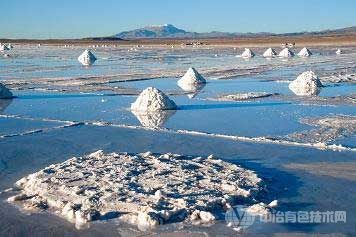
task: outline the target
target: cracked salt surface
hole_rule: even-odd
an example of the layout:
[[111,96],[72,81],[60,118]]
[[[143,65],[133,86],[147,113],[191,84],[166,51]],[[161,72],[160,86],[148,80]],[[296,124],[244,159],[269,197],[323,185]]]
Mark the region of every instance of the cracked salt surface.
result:
[[114,213],[120,220],[134,224],[143,229],[161,224],[184,221],[203,223],[209,223],[218,218],[219,214],[237,203],[249,205],[253,209],[258,206],[258,214],[265,214],[271,206],[258,202],[257,195],[261,190],[262,181],[254,172],[215,158],[211,155],[207,157],[193,157],[167,153],[160,155],[148,152],[138,154],[116,153],[106,154],[100,150],[91,154],[80,157],[75,157],[61,163],[51,165],[16,182],[16,186],[20,189],[20,193],[11,197],[7,200],[19,204],[27,210],[33,211],[41,209],[46,209],[76,224],[79,229],[88,222],[105,219]]
[[270,97],[276,95],[278,95],[278,93],[274,93],[258,92],[249,92],[247,93],[240,93],[224,95],[219,96],[216,98],[209,98],[210,100],[221,101],[240,101],[257,99],[261,98]]
[[352,135],[356,133],[356,116],[337,115],[339,116],[333,116],[313,118],[305,118],[301,119],[301,123],[307,124],[316,128],[306,131],[291,134],[286,137],[293,140],[300,141],[318,143],[324,143],[331,142],[340,137],[348,136]]

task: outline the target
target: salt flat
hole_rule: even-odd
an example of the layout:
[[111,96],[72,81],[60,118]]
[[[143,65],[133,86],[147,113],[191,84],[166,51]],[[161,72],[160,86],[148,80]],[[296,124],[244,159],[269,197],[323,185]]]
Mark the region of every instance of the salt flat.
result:
[[[352,224],[356,218],[353,205],[354,179],[347,176],[353,170],[356,144],[354,123],[356,114],[355,103],[355,63],[356,47],[342,47],[344,54],[335,55],[336,47],[311,47],[312,55],[306,58],[296,56],[288,59],[276,58],[266,59],[262,55],[266,48],[251,48],[256,56],[247,60],[235,57],[244,50],[238,48],[205,46],[176,48],[172,49],[167,46],[144,46],[131,51],[132,47],[102,48],[91,49],[98,60],[90,67],[84,67],[76,59],[85,49],[81,46],[66,48],[50,45],[39,48],[32,45],[15,45],[9,58],[0,58],[0,81],[11,90],[16,98],[1,101],[0,110],[2,124],[0,134],[0,186],[2,190],[13,187],[15,182],[32,173],[40,172],[47,167],[64,165],[73,157],[84,157],[98,150],[103,150],[111,164],[109,153],[121,154],[125,153],[136,154],[151,151],[155,160],[167,153],[196,157],[207,157],[212,154],[228,164],[255,173],[261,182],[255,197],[239,204],[251,205],[261,202],[266,204],[278,199],[276,210],[326,210],[333,209],[348,210],[348,223],[337,225],[314,225],[300,226],[277,224],[263,227],[257,224],[248,230],[252,233],[265,232],[304,231],[308,233],[342,231],[349,233],[355,230]],[[138,228],[120,221],[119,216],[93,221],[86,229],[76,230],[74,225],[61,219],[61,215],[52,215],[55,211],[50,209],[29,214],[20,202],[1,204],[1,215],[8,217],[0,222],[14,233],[16,223],[20,223],[23,232],[36,226],[40,232],[51,233],[50,229],[58,225],[70,232],[86,233],[91,230],[111,234],[118,233],[141,233]],[[158,88],[177,104],[177,110],[145,113],[131,111],[130,107],[142,90],[150,86]],[[218,230],[229,235],[235,231],[226,226],[223,216],[214,213],[215,221],[209,227],[178,221],[173,221],[149,230],[155,233],[172,232],[178,227],[185,231],[214,233]],[[302,73],[309,70],[315,71],[323,85],[317,95],[298,96],[287,86]],[[177,82],[192,65],[206,78],[206,84],[184,90],[176,84]],[[5,191],[0,194],[2,201],[22,193],[14,189]],[[146,200],[140,200],[140,205],[153,198],[156,190],[152,191]],[[49,220],[49,227],[42,224],[36,220]],[[297,54],[303,47],[298,45],[293,51]],[[205,168],[210,169],[211,165],[203,164]],[[150,184],[148,177],[144,186]],[[320,172],[312,172],[319,167]],[[332,175],[325,175],[329,170]]]

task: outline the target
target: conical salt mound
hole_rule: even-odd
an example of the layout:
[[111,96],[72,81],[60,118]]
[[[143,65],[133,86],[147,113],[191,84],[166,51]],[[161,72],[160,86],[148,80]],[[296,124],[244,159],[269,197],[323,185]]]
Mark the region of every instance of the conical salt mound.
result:
[[341,55],[339,54],[343,54],[342,53],[341,49],[337,49],[336,54]]
[[198,72],[195,68],[191,67],[192,68],[189,68],[183,77],[179,80],[178,80],[177,84],[181,87],[186,87],[192,85],[205,84],[206,82],[206,81]]
[[298,53],[298,56],[303,57],[308,57],[312,55],[311,51],[305,47]]
[[85,50],[78,58],[78,61],[83,64],[81,65],[89,66],[93,64],[96,60],[96,58],[93,53],[89,50]]
[[319,79],[317,75],[312,71],[306,71],[299,75],[296,80],[292,81],[289,85],[289,87],[295,94],[300,96],[311,95],[317,95],[320,91],[320,87],[322,87],[322,84]]
[[152,111],[169,110],[173,110],[177,108],[176,104],[166,95],[161,91],[153,87],[149,87],[144,90],[143,90],[134,103],[131,104],[131,110],[138,111]]
[[293,57],[294,55],[294,53],[293,52],[288,49],[290,48],[284,48],[279,54],[278,56],[281,57],[290,58],[288,57]]
[[0,44],[0,51],[5,51],[10,49],[6,46],[7,45],[2,44]]
[[273,57],[277,55],[277,54],[274,49],[270,48],[268,48],[263,54],[264,57]]
[[241,55],[241,57],[246,58],[251,58],[255,56],[254,52],[249,49],[250,48],[245,48],[245,50]]
[[8,99],[13,97],[13,95],[9,89],[4,86],[4,85],[0,83],[0,99]]

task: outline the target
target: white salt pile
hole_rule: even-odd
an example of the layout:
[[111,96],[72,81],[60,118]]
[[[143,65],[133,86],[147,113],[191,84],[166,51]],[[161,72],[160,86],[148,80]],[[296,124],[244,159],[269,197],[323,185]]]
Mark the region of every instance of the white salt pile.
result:
[[268,57],[266,58],[270,57],[273,57],[277,55],[277,54],[274,49],[270,48],[269,48],[263,53],[263,57]]
[[312,55],[311,51],[305,47],[298,53],[298,56],[303,57],[308,57]]
[[339,54],[343,54],[342,53],[341,49],[337,49],[336,54],[341,55]]
[[206,83],[206,80],[204,78],[195,68],[191,67],[190,67],[185,74],[177,83],[181,88],[187,88],[195,85],[204,84]]
[[202,223],[212,222],[221,214],[239,202],[239,205],[247,203],[251,207],[259,203],[258,199],[261,181],[254,172],[213,157],[198,157],[184,156],[170,153],[159,155],[148,152],[139,154],[115,153],[106,154],[102,151],[98,151],[84,157],[75,157],[61,163],[51,165],[16,182],[16,186],[20,189],[20,193],[9,198],[8,201],[20,204],[27,210],[46,209],[74,223],[80,228],[80,225],[88,222],[103,219],[110,214],[116,214],[120,220],[135,224],[141,229],[171,222],[188,221],[198,221]]
[[279,54],[278,56],[281,57],[287,58],[295,56],[294,55],[294,53],[288,48],[284,48]]
[[0,99],[8,99],[13,97],[13,95],[9,89],[2,84],[0,82]]
[[241,55],[241,57],[246,58],[251,58],[255,56],[254,52],[252,52],[249,48],[245,48],[245,50]]
[[78,58],[78,61],[83,64],[81,65],[89,66],[93,64],[96,60],[96,58],[93,53],[89,50],[85,50]]
[[0,51],[5,51],[10,50],[5,44],[0,44]]
[[153,87],[148,87],[140,93],[140,94],[134,103],[131,104],[131,110],[138,111],[151,111],[170,110],[175,110],[177,107],[175,103],[166,95],[161,91]]
[[304,96],[317,95],[320,91],[320,87],[322,87],[322,85],[317,75],[312,71],[306,71],[299,75],[296,80],[292,81],[289,85],[289,87],[296,95],[300,96]]

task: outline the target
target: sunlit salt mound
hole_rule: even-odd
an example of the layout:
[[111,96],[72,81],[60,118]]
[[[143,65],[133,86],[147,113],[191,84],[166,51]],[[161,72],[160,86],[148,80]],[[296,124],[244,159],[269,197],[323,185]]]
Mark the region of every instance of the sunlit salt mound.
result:
[[4,85],[0,83],[0,99],[8,99],[13,97],[13,95],[9,89],[4,86]]
[[254,52],[249,49],[250,48],[245,48],[245,50],[241,55],[241,57],[246,58],[251,58],[255,56]]
[[6,45],[2,44],[0,44],[0,51],[3,51],[10,50]]
[[294,53],[293,52],[288,49],[290,48],[284,48],[279,54],[279,55],[277,56],[286,58],[293,57],[294,55]]
[[336,54],[341,55],[339,54],[343,54],[342,53],[341,49],[337,49]]
[[289,85],[290,90],[292,90],[296,95],[301,96],[306,96],[315,95],[319,94],[320,90],[320,87],[322,87],[322,85],[317,75],[312,71],[306,71],[299,75],[296,80],[292,81]]
[[277,54],[274,49],[270,48],[269,48],[263,53],[263,57],[273,57],[277,55]]
[[173,101],[166,95],[161,91],[153,87],[149,87],[144,90],[143,90],[134,103],[131,104],[131,110],[138,111],[152,111],[169,110],[173,110],[177,108],[177,107],[174,101]]
[[311,51],[305,47],[298,53],[298,56],[303,57],[308,57],[312,55]]
[[181,88],[193,85],[205,84],[206,82],[206,81],[203,76],[201,76],[197,70],[195,68],[191,67],[192,68],[189,68],[185,74],[177,83]]
[[94,54],[89,50],[86,50],[78,57],[78,61],[83,64],[81,65],[89,66],[93,64],[96,60],[96,58]]

